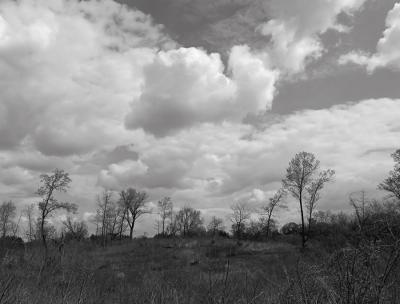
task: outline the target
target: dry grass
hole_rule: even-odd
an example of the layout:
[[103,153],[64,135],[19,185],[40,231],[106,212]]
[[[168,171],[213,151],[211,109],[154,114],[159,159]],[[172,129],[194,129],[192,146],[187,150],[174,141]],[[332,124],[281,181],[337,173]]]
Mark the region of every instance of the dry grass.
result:
[[[379,302],[346,302],[339,293],[345,288],[334,279],[345,272],[333,262],[327,267],[330,256],[320,252],[300,252],[295,246],[281,242],[260,243],[246,242],[239,244],[234,240],[222,239],[215,242],[205,239],[192,240],[168,239],[140,239],[133,242],[120,243],[104,249],[89,243],[77,243],[68,245],[62,257],[57,251],[52,251],[52,256],[46,266],[42,268],[40,247],[22,251],[9,252],[1,257],[0,278],[0,303],[35,303],[40,304],[57,303],[147,303],[151,304],[206,303],[366,303],[377,303]],[[362,267],[362,262],[356,262],[357,267]],[[389,288],[383,294],[389,294]],[[393,303],[381,301],[379,303]]]

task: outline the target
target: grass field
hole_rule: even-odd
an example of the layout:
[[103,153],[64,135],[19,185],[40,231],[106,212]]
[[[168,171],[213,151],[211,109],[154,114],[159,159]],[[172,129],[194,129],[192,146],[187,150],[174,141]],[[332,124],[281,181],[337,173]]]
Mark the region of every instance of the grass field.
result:
[[221,239],[214,242],[206,239],[193,240],[171,239],[138,239],[132,242],[118,243],[106,248],[98,247],[90,243],[74,243],[66,247],[63,254],[53,249],[49,264],[44,267],[41,262],[41,247],[28,249],[24,251],[10,251],[3,255],[1,271],[1,296],[0,303],[264,303],[277,297],[284,291],[288,274],[296,263],[300,256],[298,251],[293,245],[275,242],[269,243],[242,242],[239,246],[235,240]]
[[[357,272],[365,276],[365,268],[360,262],[353,265],[353,280],[346,290],[342,288],[337,279],[342,273],[340,267],[331,268],[335,261],[334,256],[312,243],[305,252],[298,246],[282,241],[258,242],[245,241],[240,243],[231,239],[142,239],[131,241],[117,242],[106,248],[100,247],[90,242],[69,243],[62,252],[53,249],[46,265],[42,264],[41,246],[3,252],[2,258],[0,284],[0,304],[7,303],[172,303],[358,303],[397,303],[389,301],[362,301],[361,293],[349,298],[345,298],[344,291],[359,292],[363,287],[358,282]],[[345,266],[346,258],[341,257],[340,265]]]

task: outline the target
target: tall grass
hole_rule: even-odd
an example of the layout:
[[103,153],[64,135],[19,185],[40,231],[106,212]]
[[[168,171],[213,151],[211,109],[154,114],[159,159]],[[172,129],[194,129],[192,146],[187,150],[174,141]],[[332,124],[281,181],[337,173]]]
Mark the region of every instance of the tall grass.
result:
[[43,265],[41,247],[35,247],[24,250],[10,250],[1,255],[0,276],[0,303],[64,304],[93,303],[147,303],[151,304],[222,303],[347,303],[399,303],[400,286],[398,260],[399,251],[397,244],[387,245],[367,244],[358,248],[341,249],[334,252],[326,252],[315,246],[303,252],[288,243],[276,242],[262,243],[244,242],[239,246],[235,241],[223,239],[212,242],[208,240],[163,240],[143,239],[112,246],[105,249],[88,242],[71,243],[66,246],[64,253],[52,248],[47,263]]

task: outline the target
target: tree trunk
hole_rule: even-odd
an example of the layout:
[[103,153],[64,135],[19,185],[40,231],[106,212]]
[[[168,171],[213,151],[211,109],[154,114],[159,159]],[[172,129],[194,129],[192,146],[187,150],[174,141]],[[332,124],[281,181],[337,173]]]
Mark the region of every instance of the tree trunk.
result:
[[44,218],[44,214],[42,212],[41,227],[41,231],[42,241],[44,248],[45,251],[44,256],[45,261],[47,260],[48,254],[48,249],[46,237],[44,229],[44,222],[45,222]]
[[301,191],[299,197],[299,198],[301,214],[302,230],[302,247],[305,248],[306,239],[305,232],[304,214],[303,212],[302,195]]
[[123,226],[124,224],[126,211],[124,211],[123,216],[121,220],[119,235],[119,240],[122,240],[122,236]]
[[267,239],[269,238],[270,224],[272,213],[271,211],[268,215],[267,224]]
[[133,239],[133,235],[134,225],[135,224],[133,220],[131,227],[130,225],[130,239],[132,240]]

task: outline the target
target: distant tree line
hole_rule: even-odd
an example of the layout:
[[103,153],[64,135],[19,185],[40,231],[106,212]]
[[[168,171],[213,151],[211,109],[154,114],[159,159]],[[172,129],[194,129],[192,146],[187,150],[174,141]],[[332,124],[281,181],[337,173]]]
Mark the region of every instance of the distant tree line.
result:
[[[105,246],[115,240],[132,239],[138,222],[145,214],[156,214],[158,218],[156,222],[157,237],[231,236],[240,239],[265,240],[280,235],[299,235],[302,247],[305,247],[309,239],[336,231],[336,236],[345,230],[349,233],[356,231],[364,233],[371,233],[371,221],[377,229],[376,218],[387,224],[385,230],[394,222],[393,217],[399,213],[400,201],[400,148],[392,156],[396,164],[389,175],[377,188],[387,192],[388,196],[383,203],[369,200],[364,192],[355,193],[349,196],[349,202],[353,209],[353,215],[341,213],[334,214],[329,212],[317,211],[317,205],[326,184],[332,181],[335,173],[332,169],[320,170],[320,162],[312,153],[304,152],[297,153],[289,163],[280,188],[257,209],[248,202],[243,200],[234,202],[231,206],[231,213],[227,219],[212,216],[207,224],[200,211],[186,205],[181,208],[175,207],[173,200],[169,197],[161,198],[153,209],[149,207],[148,194],[132,187],[116,192],[105,190],[97,196],[97,210],[91,221],[96,229],[90,238]],[[81,241],[88,238],[88,226],[85,221],[76,219],[73,215],[77,212],[77,204],[60,200],[56,194],[67,192],[71,181],[68,173],[56,168],[51,174],[41,174],[40,185],[36,193],[41,199],[35,204],[31,204],[22,209],[18,218],[14,201],[5,201],[0,206],[0,235],[1,239],[22,237],[29,242],[37,241],[42,243],[45,257],[47,256],[49,240],[54,239]],[[287,208],[286,200],[289,195],[298,201],[300,219],[298,223],[286,223],[279,231],[276,219],[277,210]],[[62,209],[67,212],[59,232],[52,223],[52,216]],[[21,216],[26,223],[24,232],[20,233]],[[229,236],[224,224],[229,220],[231,224]],[[382,220],[382,213],[390,216]],[[397,234],[397,230],[393,228],[392,232]]]

